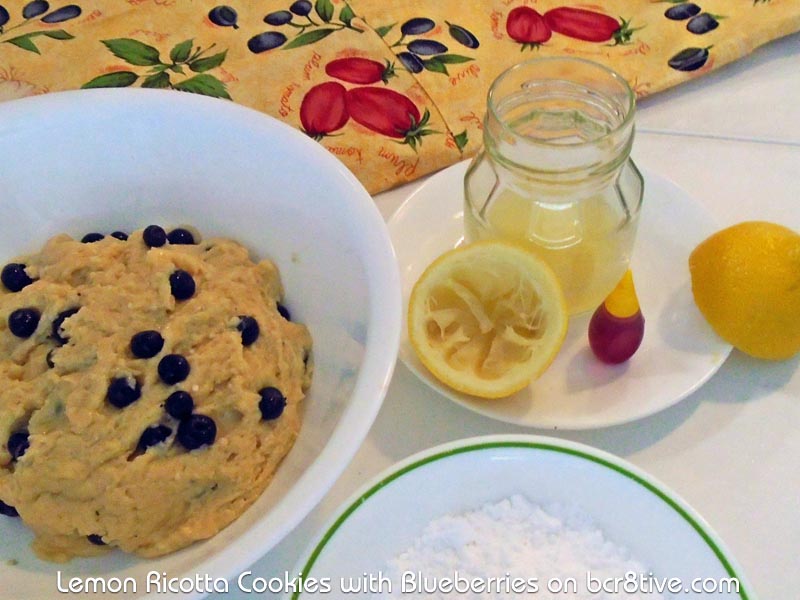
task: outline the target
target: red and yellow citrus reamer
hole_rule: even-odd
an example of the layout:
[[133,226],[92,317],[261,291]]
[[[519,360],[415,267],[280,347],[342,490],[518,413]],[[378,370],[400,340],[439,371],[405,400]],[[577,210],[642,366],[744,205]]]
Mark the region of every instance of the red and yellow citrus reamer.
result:
[[611,364],[617,364],[629,360],[640,346],[643,338],[645,321],[640,309],[634,286],[632,274],[629,269],[614,289],[594,313],[590,321],[588,332],[589,342],[592,350],[600,361]]

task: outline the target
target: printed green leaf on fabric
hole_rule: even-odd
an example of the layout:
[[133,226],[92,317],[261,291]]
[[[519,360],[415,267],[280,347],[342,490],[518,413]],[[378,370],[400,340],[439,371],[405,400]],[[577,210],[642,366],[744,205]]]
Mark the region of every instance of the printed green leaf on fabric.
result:
[[183,63],[190,57],[193,44],[193,40],[189,39],[178,44],[173,47],[170,53],[170,58],[173,63]]
[[206,74],[200,74],[173,85],[173,89],[188,92],[195,93],[218,98],[231,99],[223,83],[214,76]]
[[308,31],[301,34],[293,39],[282,48],[286,50],[312,44],[326,37],[335,31],[337,29],[325,28]]
[[81,85],[82,89],[101,88],[108,88],[127,87],[133,84],[139,78],[135,73],[128,71],[120,71],[102,75],[93,79],[85,84]]
[[437,57],[426,60],[423,61],[424,68],[429,71],[439,73],[448,74],[447,68],[444,63],[438,60],[438,57]]
[[442,54],[436,56],[435,59],[439,62],[446,64],[456,64],[468,62],[474,60],[474,58],[453,54]]
[[356,16],[349,4],[345,4],[345,5],[340,12],[339,16],[339,20],[346,25],[350,26],[352,19]]
[[456,145],[461,152],[467,144],[469,140],[468,139],[468,134],[466,129],[459,134],[453,136],[453,138]]
[[158,49],[133,39],[125,38],[110,39],[101,41],[114,55],[132,65],[139,66],[154,66],[161,63]]
[[226,57],[227,50],[222,52],[205,58],[201,58],[190,62],[189,67],[193,72],[202,73],[217,67],[223,63]]
[[328,22],[332,20],[334,13],[334,6],[331,0],[316,0],[315,6],[315,10],[318,15],[323,21]]
[[165,89],[170,87],[170,76],[165,72],[160,72],[147,77],[143,81],[141,85],[142,88]]
[[41,54],[39,50],[32,40],[30,34],[27,34],[10,39],[5,41],[5,42],[13,45],[24,50],[38,54]]
[[375,31],[379,36],[379,37],[383,38],[395,27],[396,23],[393,24],[382,26],[375,29]]
[[43,36],[51,39],[64,41],[74,39],[74,36],[63,30],[53,30],[51,31],[35,31],[6,40],[2,43],[8,43],[24,50],[38,54],[42,53],[33,41],[33,38]]

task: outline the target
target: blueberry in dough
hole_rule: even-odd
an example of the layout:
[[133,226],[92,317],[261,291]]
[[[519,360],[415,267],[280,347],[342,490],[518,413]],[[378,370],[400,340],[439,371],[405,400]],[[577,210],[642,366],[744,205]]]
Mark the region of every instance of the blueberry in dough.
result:
[[36,331],[41,315],[37,309],[33,308],[23,308],[13,311],[8,318],[8,327],[12,334],[20,338],[28,338]]
[[180,420],[184,419],[190,416],[194,407],[194,402],[192,397],[188,392],[182,391],[177,391],[169,395],[165,403],[165,409],[168,414],[174,418]]
[[274,420],[281,416],[286,405],[286,399],[280,390],[274,387],[265,387],[259,391],[261,398],[259,402],[259,408],[263,420]]
[[101,539],[103,538],[99,535],[95,534],[91,534],[87,536],[87,540],[94,545],[100,546],[104,546],[107,544]]
[[13,433],[9,437],[7,445],[7,449],[12,458],[12,462],[16,461],[24,455],[30,446],[28,431],[24,430]]
[[194,414],[180,422],[178,429],[176,438],[181,445],[188,450],[194,450],[204,445],[211,445],[215,441],[216,435],[216,425],[213,419],[207,416],[199,414]]
[[5,287],[12,292],[17,292],[34,282],[33,279],[29,277],[25,271],[26,265],[19,263],[9,263],[3,267],[0,279]]
[[130,345],[131,351],[135,357],[145,359],[155,357],[162,349],[165,341],[158,331],[150,330],[146,330],[137,333],[131,338]]
[[250,346],[258,339],[260,331],[258,323],[254,317],[245,315],[239,315],[239,323],[236,328],[241,332],[241,337],[243,346]]
[[149,247],[160,247],[166,244],[167,240],[167,235],[164,229],[157,225],[148,225],[143,231],[143,242]]
[[163,425],[155,425],[145,429],[141,435],[136,448],[143,451],[152,446],[158,445],[168,439],[172,432],[170,427]]
[[175,384],[184,380],[188,377],[190,370],[190,364],[184,356],[177,354],[170,354],[163,357],[160,361],[158,367],[158,372],[160,377],[163,382],[169,385]]
[[9,517],[17,517],[20,515],[14,507],[7,504],[0,499],[0,514]]
[[169,277],[172,295],[178,300],[185,300],[192,297],[194,295],[196,287],[193,277],[187,272],[178,268]]
[[81,240],[81,243],[93,243],[101,240],[105,237],[103,234],[94,232],[86,234]]
[[290,312],[284,305],[279,302],[277,302],[277,310],[280,315],[286,320],[291,322],[291,316]]
[[66,320],[75,314],[80,310],[80,307],[73,308],[60,312],[52,324],[51,333],[51,337],[60,345],[66,344],[68,340],[62,333],[61,328]]
[[108,387],[106,399],[109,403],[117,408],[125,408],[140,398],[141,394],[141,387],[137,380],[132,386],[127,378],[122,377],[113,379]]
[[169,232],[167,238],[170,244],[179,245],[191,245],[195,244],[194,236],[190,231],[184,228],[176,228]]

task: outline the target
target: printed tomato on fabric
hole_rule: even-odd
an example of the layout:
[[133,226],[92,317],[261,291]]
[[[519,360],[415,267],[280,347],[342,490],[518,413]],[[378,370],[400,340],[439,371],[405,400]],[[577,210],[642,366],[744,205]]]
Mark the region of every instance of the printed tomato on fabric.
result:
[[303,98],[300,109],[300,117],[303,128],[306,134],[318,140],[325,136],[343,127],[349,121],[349,114],[345,99],[346,91],[342,84],[335,82],[326,82],[315,86],[308,91]]
[[527,6],[522,6],[512,9],[508,15],[506,23],[506,30],[509,36],[514,40],[525,45],[537,45],[548,41],[552,35],[552,30],[546,23],[543,16],[535,10]]
[[615,18],[600,12],[574,7],[558,7],[547,11],[544,15],[544,21],[551,31],[576,39],[592,42],[607,42],[613,39],[615,45],[628,43],[634,30],[629,27],[631,21],[623,19],[619,22]]
[[346,107],[353,120],[374,132],[397,139],[402,139],[414,149],[421,141],[421,137],[435,132],[425,128],[431,115],[427,109],[421,116],[419,109],[410,98],[389,88],[367,87],[360,87],[346,91]]
[[391,77],[395,77],[394,66],[386,60],[385,64],[374,60],[357,57],[348,57],[334,60],[328,63],[325,68],[325,73],[330,76],[349,83],[367,85],[382,82],[387,84]]

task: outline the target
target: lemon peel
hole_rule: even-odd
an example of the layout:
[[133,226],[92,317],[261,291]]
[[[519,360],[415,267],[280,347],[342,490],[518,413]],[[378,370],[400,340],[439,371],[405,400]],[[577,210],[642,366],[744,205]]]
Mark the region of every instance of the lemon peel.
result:
[[771,360],[784,360],[800,352],[800,234],[782,225],[761,221],[747,221],[721,230],[700,243],[691,254],[689,260],[693,295],[698,308],[718,335],[738,349],[754,357]]

